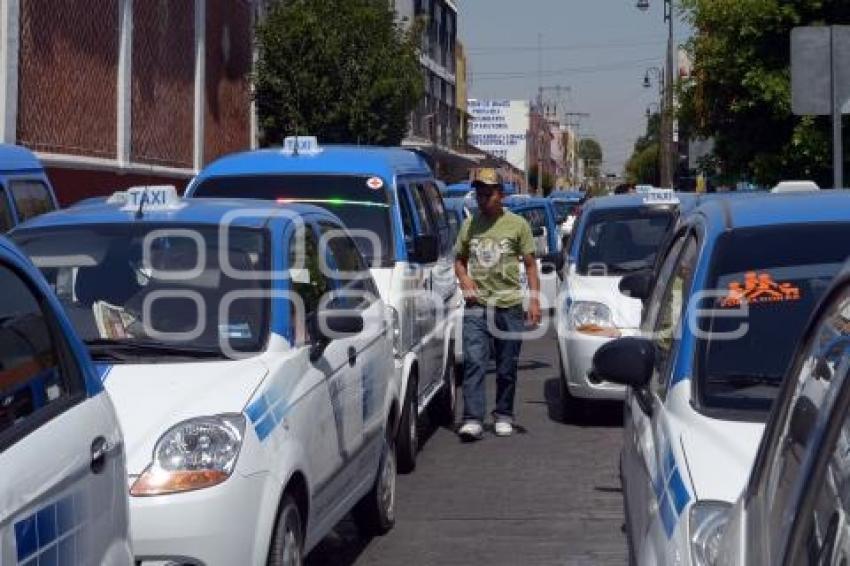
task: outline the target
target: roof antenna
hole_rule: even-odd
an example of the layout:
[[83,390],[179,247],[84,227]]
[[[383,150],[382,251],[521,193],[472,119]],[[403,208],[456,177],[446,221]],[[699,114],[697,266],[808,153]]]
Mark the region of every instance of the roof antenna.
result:
[[147,191],[143,191],[140,199],[139,206],[135,214],[135,220],[139,220],[143,218],[143,207],[146,201]]

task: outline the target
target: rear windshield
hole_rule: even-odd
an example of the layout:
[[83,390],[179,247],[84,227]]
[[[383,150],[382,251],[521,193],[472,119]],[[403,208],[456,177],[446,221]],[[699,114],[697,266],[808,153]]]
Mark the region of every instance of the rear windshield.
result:
[[375,177],[334,175],[269,175],[265,176],[239,176],[211,178],[199,184],[193,192],[193,198],[242,198],[291,202],[303,202],[320,206],[337,215],[349,230],[354,231],[353,236],[364,257],[371,267],[390,267],[394,258],[391,219],[386,180],[382,180],[383,186],[376,189],[369,186],[375,186]]
[[[717,290],[717,296],[704,301],[703,308],[714,309],[714,313],[700,318],[700,329],[704,332],[700,343],[698,365],[699,380],[698,385],[701,406],[707,409],[753,412],[766,416],[814,307],[842,266],[848,254],[846,244],[850,235],[850,224],[815,224],[739,230],[723,235],[714,254],[716,261],[708,288]],[[746,317],[729,318],[731,311],[740,310],[746,304]]]
[[48,187],[42,182],[37,180],[14,180],[9,183],[9,187],[17,210],[19,222],[24,222],[36,216],[55,210],[55,206]]
[[660,245],[675,219],[675,210],[671,207],[632,207],[620,209],[593,211],[588,218],[582,238],[578,261],[578,273],[582,275],[619,275],[652,267]]

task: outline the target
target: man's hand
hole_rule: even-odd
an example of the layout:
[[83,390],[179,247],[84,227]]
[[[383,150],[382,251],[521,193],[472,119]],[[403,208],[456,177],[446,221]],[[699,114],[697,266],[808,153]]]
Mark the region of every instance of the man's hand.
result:
[[466,302],[477,302],[478,296],[478,290],[477,286],[474,282],[470,277],[467,276],[459,279],[460,288]]
[[527,317],[528,324],[532,326],[538,326],[541,322],[542,317],[539,299],[536,296],[530,299],[528,312]]

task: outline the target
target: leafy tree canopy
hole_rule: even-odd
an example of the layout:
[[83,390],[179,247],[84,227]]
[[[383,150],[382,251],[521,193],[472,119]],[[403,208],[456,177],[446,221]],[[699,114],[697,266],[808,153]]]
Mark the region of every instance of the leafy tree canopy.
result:
[[790,31],[795,26],[850,23],[850,0],[680,0],[684,16],[696,33],[687,46],[694,61],[693,79],[681,87],[679,118],[682,126],[699,136],[715,138],[715,153],[723,175],[751,179],[770,185],[782,178],[811,178],[826,186],[831,184],[831,136],[828,118],[796,117],[791,113],[790,70]]
[[422,96],[423,82],[418,56],[420,26],[417,22],[407,30],[398,22],[392,4],[384,0],[277,0],[257,29],[258,57],[256,68],[256,100],[264,145],[279,144],[287,134],[317,135],[322,142],[398,145],[406,134],[409,116]]

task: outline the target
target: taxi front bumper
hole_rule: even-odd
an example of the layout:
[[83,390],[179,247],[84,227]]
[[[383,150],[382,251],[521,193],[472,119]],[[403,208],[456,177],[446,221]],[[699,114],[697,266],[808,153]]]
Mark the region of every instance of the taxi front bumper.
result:
[[[269,541],[274,515],[263,511],[265,499],[272,500],[271,494],[265,498],[268,475],[241,476],[235,474],[218,486],[184,493],[146,497],[130,497],[131,515],[131,535],[136,563],[142,566],[159,566],[165,564],[193,564],[212,566],[248,565],[254,563],[257,556],[267,557],[267,548],[255,548],[259,541]],[[262,518],[271,514],[272,520],[268,523]]]
[[[614,338],[584,334],[574,331],[563,333],[559,331],[558,339],[559,347],[559,352],[565,373],[565,378],[570,394],[578,398],[594,400],[623,400],[625,396],[625,386],[604,381],[592,373],[593,356],[600,347]],[[637,334],[636,330],[627,329],[621,331],[623,336],[633,336]]]

